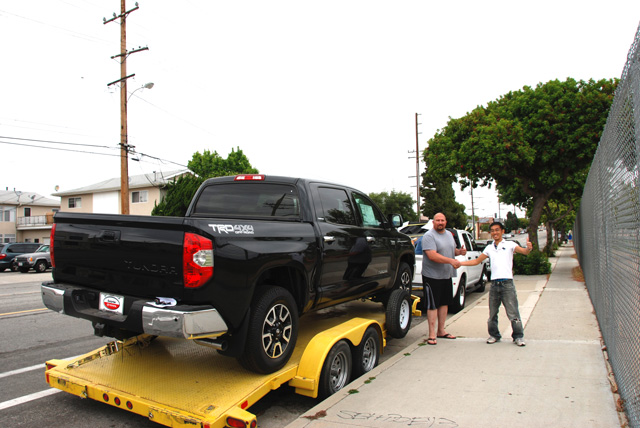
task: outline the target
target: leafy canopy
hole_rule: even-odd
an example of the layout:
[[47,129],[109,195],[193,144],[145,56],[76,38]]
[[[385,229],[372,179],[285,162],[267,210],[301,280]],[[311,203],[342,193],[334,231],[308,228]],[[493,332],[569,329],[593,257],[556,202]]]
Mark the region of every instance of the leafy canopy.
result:
[[416,214],[413,208],[414,200],[410,194],[393,190],[389,193],[385,192],[375,193],[371,193],[368,195],[371,199],[382,211],[385,216],[392,214],[401,214],[404,220],[408,220],[416,218]]
[[205,150],[201,155],[198,151],[193,155],[192,160],[188,162],[187,166],[197,176],[189,175],[183,176],[168,185],[166,194],[158,205],[154,207],[151,214],[161,216],[184,216],[192,199],[200,185],[208,178],[240,174],[253,174],[258,173],[257,169],[252,167],[249,161],[240,148],[233,150],[225,160],[216,151],[212,152]]
[[579,182],[590,165],[597,147],[617,85],[617,79],[580,81],[569,78],[563,82],[556,80],[538,84],[536,88],[526,86],[521,90],[509,93],[484,107],[480,106],[460,119],[450,119],[446,127],[432,138],[423,156],[430,174],[444,178],[457,179],[463,188],[469,185],[479,184],[485,186],[494,181],[502,202],[527,207],[530,213],[530,238],[537,248],[537,229],[546,201],[556,192],[563,190],[565,185],[582,188],[585,181]]

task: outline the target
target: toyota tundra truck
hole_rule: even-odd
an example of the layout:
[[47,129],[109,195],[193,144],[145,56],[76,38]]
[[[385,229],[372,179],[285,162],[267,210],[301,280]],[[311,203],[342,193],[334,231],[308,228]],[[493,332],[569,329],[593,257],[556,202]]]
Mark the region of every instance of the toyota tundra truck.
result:
[[406,320],[409,294],[415,266],[415,253],[410,238],[395,229],[403,223],[400,215],[385,216],[365,194],[350,187],[307,179],[260,175],[208,178],[197,191],[184,217],[170,217],[58,212],[55,216],[50,243],[53,280],[41,285],[43,303],[51,310],[92,322],[95,334],[123,340],[142,334],[193,340],[214,348],[221,354],[237,358],[244,367],[257,373],[272,373],[285,365],[295,347],[300,316],[311,311],[358,299],[369,299],[384,304],[387,312],[386,329],[391,337],[403,337],[409,329]]

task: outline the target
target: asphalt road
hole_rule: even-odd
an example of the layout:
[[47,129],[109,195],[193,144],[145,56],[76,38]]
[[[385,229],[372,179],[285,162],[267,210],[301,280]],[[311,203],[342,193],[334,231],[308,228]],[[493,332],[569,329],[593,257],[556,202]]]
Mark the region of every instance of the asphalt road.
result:
[[[89,322],[52,312],[43,306],[40,295],[40,283],[51,279],[50,272],[39,274],[32,272],[24,274],[7,271],[0,273],[0,366],[0,426],[86,427],[90,425],[95,428],[128,427],[158,427],[156,423],[134,414],[91,400],[86,400],[50,387],[45,381],[44,372],[45,362],[50,359],[65,359],[85,353],[104,345],[112,339],[95,337]],[[268,395],[249,409],[258,416],[259,428],[278,428],[294,420],[301,414],[317,404],[315,400],[295,394],[292,389],[286,385]],[[389,339],[381,361],[388,359],[415,341],[416,337],[410,332],[405,339]],[[473,293],[467,296],[467,306],[473,305],[481,294]],[[414,328],[426,318],[413,318]]]

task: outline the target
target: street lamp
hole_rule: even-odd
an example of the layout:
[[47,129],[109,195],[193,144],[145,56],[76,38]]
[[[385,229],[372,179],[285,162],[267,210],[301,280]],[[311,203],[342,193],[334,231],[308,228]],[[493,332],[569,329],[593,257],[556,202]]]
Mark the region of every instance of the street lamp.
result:
[[135,92],[142,89],[150,89],[154,87],[154,83],[153,82],[149,82],[131,92],[128,97],[127,100],[128,101]]
[[129,201],[128,170],[128,155],[130,146],[128,144],[127,104],[131,96],[137,91],[141,89],[151,89],[155,84],[151,82],[147,83],[131,92],[128,97],[124,98],[123,96],[126,91],[126,80],[122,84],[121,101],[122,99],[121,120],[121,202],[121,214],[129,214]]

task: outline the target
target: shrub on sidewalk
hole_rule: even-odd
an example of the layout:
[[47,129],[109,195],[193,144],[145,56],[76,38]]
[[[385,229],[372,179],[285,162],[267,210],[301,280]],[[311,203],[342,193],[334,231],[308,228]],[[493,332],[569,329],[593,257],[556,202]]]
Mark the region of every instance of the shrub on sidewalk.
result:
[[545,253],[538,250],[534,250],[527,256],[520,254],[514,254],[513,269],[514,274],[529,275],[534,275],[547,274],[551,272],[551,265]]

